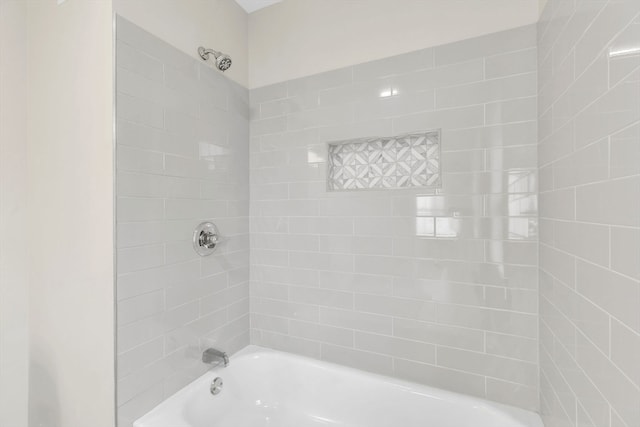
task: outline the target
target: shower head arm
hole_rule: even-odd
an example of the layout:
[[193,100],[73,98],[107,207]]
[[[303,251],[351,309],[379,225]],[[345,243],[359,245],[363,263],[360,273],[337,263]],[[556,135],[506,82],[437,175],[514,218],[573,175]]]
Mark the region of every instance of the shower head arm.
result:
[[198,47],[198,52],[201,58],[205,61],[209,59],[209,55],[213,54],[215,58],[216,57],[220,56],[221,53],[217,51],[210,49],[206,49],[203,47]]

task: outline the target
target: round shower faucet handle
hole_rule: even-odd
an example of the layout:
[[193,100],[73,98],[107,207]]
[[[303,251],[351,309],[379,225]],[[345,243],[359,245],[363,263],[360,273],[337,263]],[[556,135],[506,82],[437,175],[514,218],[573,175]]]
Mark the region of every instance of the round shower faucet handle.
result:
[[209,249],[214,249],[216,245],[218,242],[218,238],[216,234],[204,230],[200,232],[199,241],[199,245],[202,247]]
[[206,256],[210,255],[214,252],[221,241],[217,227],[211,222],[203,222],[196,227],[193,237],[193,246],[195,251],[201,256]]

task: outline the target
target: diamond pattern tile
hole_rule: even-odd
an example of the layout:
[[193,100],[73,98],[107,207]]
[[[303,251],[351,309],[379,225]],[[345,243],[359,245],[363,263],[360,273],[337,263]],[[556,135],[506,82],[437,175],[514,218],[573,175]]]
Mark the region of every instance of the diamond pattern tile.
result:
[[329,144],[328,152],[329,156],[328,187],[330,191],[339,191],[373,189],[385,189],[419,187],[432,187],[437,188],[441,186],[440,163],[440,131],[435,131],[425,132],[395,137],[345,141]]

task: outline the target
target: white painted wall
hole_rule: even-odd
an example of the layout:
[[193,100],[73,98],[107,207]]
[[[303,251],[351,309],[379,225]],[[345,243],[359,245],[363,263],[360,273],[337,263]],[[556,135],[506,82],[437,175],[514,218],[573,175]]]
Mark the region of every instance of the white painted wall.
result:
[[30,390],[29,425],[52,427],[114,427],[114,350],[113,201],[112,111],[113,107],[112,0],[69,0],[59,6],[53,0],[33,0],[28,3],[29,50],[28,141],[28,187],[31,228],[27,229],[27,239],[33,243],[30,248]]
[[19,0],[0,0],[0,426],[27,427],[28,343],[28,283],[25,230],[26,226],[26,91],[27,40],[26,19],[26,2]]
[[543,14],[542,13],[548,2],[548,0],[539,0],[539,14]]
[[253,13],[249,15],[249,87],[253,88],[429,47],[534,23],[538,20],[539,0],[295,0],[287,0]]
[[248,82],[248,42],[247,13],[233,0],[113,0],[116,13],[157,36],[172,45],[198,59],[197,48],[203,46],[227,53],[233,58],[233,66],[224,74],[246,87]]

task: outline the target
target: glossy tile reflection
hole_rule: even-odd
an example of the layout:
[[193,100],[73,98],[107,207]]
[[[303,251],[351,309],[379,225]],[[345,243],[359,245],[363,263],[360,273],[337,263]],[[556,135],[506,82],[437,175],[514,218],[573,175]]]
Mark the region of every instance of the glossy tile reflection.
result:
[[640,263],[640,136],[638,132],[640,121],[640,4],[632,0],[571,2],[550,0],[539,23],[540,66],[539,89],[540,138],[539,151],[540,181],[540,301],[541,411],[545,424],[564,427],[593,426],[611,426],[630,427],[640,425],[640,378],[637,370],[640,344],[640,277],[637,273]]

